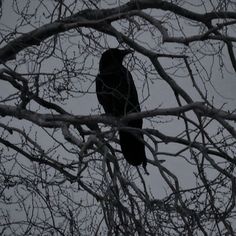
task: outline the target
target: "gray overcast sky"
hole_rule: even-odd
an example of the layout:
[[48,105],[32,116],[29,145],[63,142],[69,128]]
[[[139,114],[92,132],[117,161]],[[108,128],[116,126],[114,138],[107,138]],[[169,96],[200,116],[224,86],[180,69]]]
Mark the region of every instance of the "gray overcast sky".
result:
[[[206,54],[205,58],[201,58],[202,68],[201,75],[206,77],[202,78],[195,73],[195,78],[202,89],[206,85],[207,95],[210,101],[212,101],[215,107],[219,108],[223,106],[224,110],[236,108],[236,77],[226,51],[223,49],[223,63],[227,69],[224,73],[224,77],[222,80],[222,75],[219,67],[218,58],[213,59],[210,55],[210,47],[208,52],[206,46],[201,48]],[[147,77],[142,76],[134,65],[139,59],[144,63],[149,63],[148,59],[136,52],[132,58],[126,58],[125,62],[130,69],[134,67],[132,73],[138,90],[139,98],[142,103],[142,110],[154,109],[158,107],[165,108],[174,107],[177,103],[174,95],[168,84],[162,80],[158,74],[154,75],[150,75],[152,81]],[[95,86],[93,82],[98,71],[98,60],[100,56],[91,55],[87,61],[88,65],[92,65],[90,72],[94,77],[90,76],[91,81],[85,81],[81,83],[81,90],[86,91],[88,88],[89,94],[79,94],[77,98],[69,99],[63,106],[66,110],[77,115],[98,114],[98,103],[95,92]],[[191,167],[184,159],[164,155],[159,158],[167,160],[163,165],[168,169],[177,175],[181,184],[184,188],[191,187],[194,180],[193,171],[196,171],[195,167]],[[189,93],[196,101],[200,100],[185,68],[176,70],[178,64],[183,63],[181,59],[174,59],[166,58],[161,60],[163,67],[167,69],[177,83]],[[143,175],[151,189],[154,196],[160,198],[166,196],[167,187],[156,168],[148,165],[149,176]],[[156,126],[158,130],[163,131],[168,135],[174,136],[182,131],[183,127],[183,123],[176,118],[167,117],[167,123],[160,117]],[[11,7],[10,1],[5,0],[3,6],[3,14],[0,20],[1,28],[3,24],[6,29],[14,29],[19,22]],[[160,46],[174,54],[180,54],[184,52],[184,47],[177,44],[166,44]],[[58,64],[56,60],[49,60],[42,66],[41,70],[53,72],[57,67],[59,70],[62,65]],[[8,96],[12,91],[12,87],[1,81],[0,92],[1,96]],[[176,152],[180,149],[178,145],[166,146],[162,144],[157,151],[166,152]],[[42,146],[50,146],[49,140],[39,131],[38,139]],[[115,47],[119,45],[115,39],[107,37],[106,42],[109,47]],[[140,37],[146,44],[152,44],[148,32]],[[194,27],[186,26],[185,31],[188,34],[197,34]],[[210,133],[215,133],[217,126],[213,122],[208,128]],[[75,45],[71,48],[71,52],[75,50],[79,61],[78,47]],[[144,120],[144,128],[151,127],[150,121]],[[12,122],[16,127],[20,127],[22,122],[17,120]],[[21,29],[25,34],[31,27],[27,25]],[[19,72],[28,69],[26,65],[23,65],[18,68]],[[211,81],[204,80],[207,78],[206,74],[211,77]],[[79,37],[73,39],[75,43],[79,41]],[[66,39],[62,47],[66,48]],[[15,65],[10,62],[9,65],[13,67]],[[208,173],[214,175],[214,170]],[[204,73],[203,68],[207,69]]]
[[[224,75],[223,80],[221,77],[220,71],[216,62],[212,67],[212,58],[207,56],[201,60],[205,67],[208,71],[205,73],[211,73],[211,81],[205,84],[208,93],[208,97],[213,99],[215,107],[220,107],[224,105],[224,109],[236,107],[236,95],[235,91],[236,85],[236,79],[235,74],[231,72]],[[173,93],[169,86],[157,75],[157,79],[152,82],[148,81],[144,83],[145,78],[140,75],[137,71],[133,71],[133,75],[138,91],[143,110],[149,109],[153,109],[159,106],[163,108],[173,107],[176,106],[176,101]],[[80,94],[78,98],[68,100],[65,104],[64,108],[68,111],[78,115],[97,114],[98,102],[95,93],[95,84],[90,86],[91,82],[85,82],[82,89],[85,91],[89,88],[90,93],[84,95]],[[192,170],[191,168],[186,168],[183,161],[173,158],[165,158],[166,160],[165,166],[180,174],[181,179],[186,182],[186,184],[190,183],[188,176],[191,176]],[[16,15],[12,10],[11,1],[5,1],[3,7],[3,14],[0,20],[0,23],[7,29],[14,29],[16,25],[20,22]],[[174,76],[175,81],[183,88],[185,88],[194,99],[196,93],[191,81],[186,71],[180,70],[175,74],[180,76]],[[163,129],[167,133],[171,134],[180,132],[182,126],[176,125],[175,121],[167,125],[169,126],[159,124],[159,129]],[[175,70],[175,65],[182,62],[180,60],[167,58],[165,59],[160,59],[164,67],[171,68],[170,72]],[[163,46],[168,48],[169,51],[173,53],[182,53],[183,47],[177,44],[168,44]],[[56,61],[47,61],[41,71],[53,71],[54,69],[59,67]],[[98,70],[98,58],[92,56],[88,60],[88,64],[93,62],[93,66],[91,69],[91,73],[96,75]],[[4,83],[0,88],[1,96],[8,95],[12,88]],[[151,185],[155,185],[160,178],[153,176],[157,174],[155,170],[149,177],[145,176]],[[119,45],[117,41],[111,37],[107,37],[107,45],[110,47],[115,47]],[[224,63],[229,71],[233,71],[231,64],[226,52],[224,57],[223,55]],[[195,28],[188,25],[186,25],[188,35],[189,34],[196,34]],[[152,43],[149,38],[149,34],[142,35],[142,40],[151,45]],[[144,61],[148,61],[148,60],[136,52],[134,56]],[[131,68],[135,60],[128,61],[131,58],[126,58],[127,65]],[[32,27],[28,25],[22,28],[23,32],[28,32]],[[18,71],[28,69],[24,65],[20,67]],[[144,121],[144,127],[150,126],[149,122]],[[77,46],[74,46],[74,51],[78,50]],[[43,145],[48,143],[41,140]],[[201,80],[201,78],[196,76],[197,80]],[[102,0],[101,4],[107,5]],[[142,90],[143,84],[145,84],[144,90]],[[214,129],[215,125],[212,125],[212,129]]]

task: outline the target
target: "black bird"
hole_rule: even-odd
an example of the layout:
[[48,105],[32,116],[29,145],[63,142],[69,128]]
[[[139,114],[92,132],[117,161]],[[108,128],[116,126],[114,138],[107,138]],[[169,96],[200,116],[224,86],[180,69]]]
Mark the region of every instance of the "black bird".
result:
[[[128,54],[132,52],[131,50],[120,50],[115,48],[111,48],[104,52],[101,57],[99,65],[99,73],[96,78],[96,90],[98,101],[102,105],[104,109],[106,114],[115,116],[120,117],[133,112],[140,112],[140,107],[137,93],[135,85],[131,74],[122,64],[123,58]],[[145,147],[143,141],[143,136],[140,132],[128,131],[120,130],[119,133],[121,149],[124,156],[128,163],[134,166],[139,166],[137,165],[143,164],[144,169],[146,170],[147,159],[145,153]],[[142,119],[136,119],[131,121],[130,121],[125,124],[129,127],[137,128],[142,129]]]

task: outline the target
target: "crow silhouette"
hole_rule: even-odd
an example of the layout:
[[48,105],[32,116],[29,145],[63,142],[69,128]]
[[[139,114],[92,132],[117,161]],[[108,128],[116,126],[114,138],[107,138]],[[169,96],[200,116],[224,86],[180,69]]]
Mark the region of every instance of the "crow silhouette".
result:
[[[106,114],[115,116],[120,117],[133,112],[140,112],[140,107],[137,92],[131,73],[122,65],[123,58],[128,54],[132,52],[131,50],[120,50],[115,48],[111,48],[104,52],[101,57],[99,65],[99,73],[96,78],[96,89],[97,97],[99,102],[103,107]],[[124,130],[120,130],[119,134],[121,149],[124,156],[128,163],[134,166],[137,166],[143,164],[144,169],[146,170],[147,159],[145,153],[145,147],[143,141],[143,136],[141,132],[137,132]],[[129,127],[142,129],[142,119],[136,119],[125,123]]]

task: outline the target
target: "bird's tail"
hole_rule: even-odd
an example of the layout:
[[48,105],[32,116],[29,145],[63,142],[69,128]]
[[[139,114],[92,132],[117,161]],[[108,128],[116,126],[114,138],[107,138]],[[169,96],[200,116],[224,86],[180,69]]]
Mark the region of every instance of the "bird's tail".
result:
[[145,147],[143,141],[142,143],[143,137],[141,133],[135,133],[122,130],[119,131],[121,149],[125,159],[126,159],[128,163],[134,166],[137,166],[143,164],[144,169],[146,169],[147,160],[146,158],[145,151]]

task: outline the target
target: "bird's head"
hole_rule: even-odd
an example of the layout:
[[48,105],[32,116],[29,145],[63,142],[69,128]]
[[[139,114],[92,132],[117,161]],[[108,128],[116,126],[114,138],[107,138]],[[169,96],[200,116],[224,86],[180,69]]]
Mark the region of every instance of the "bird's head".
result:
[[128,54],[132,53],[133,51],[129,49],[122,50],[117,48],[110,48],[103,53],[101,58],[100,61],[99,67],[100,71],[102,70],[106,70],[108,68],[114,67],[122,65],[123,58]]

